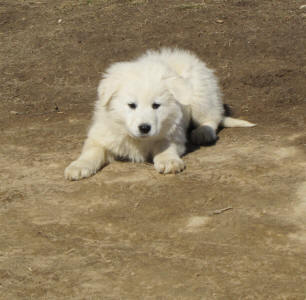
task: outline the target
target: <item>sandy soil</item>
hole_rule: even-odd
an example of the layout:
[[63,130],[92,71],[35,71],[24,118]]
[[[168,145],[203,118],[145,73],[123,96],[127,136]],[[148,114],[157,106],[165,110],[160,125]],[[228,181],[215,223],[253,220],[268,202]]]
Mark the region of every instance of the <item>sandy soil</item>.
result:
[[[306,103],[305,28],[306,12],[304,0],[210,0],[200,1],[162,0],[107,1],[89,0],[1,0],[0,7],[0,274],[0,299],[161,299],[306,299],[306,140],[305,127]],[[216,146],[199,148],[183,157],[188,168],[179,175],[158,175],[151,164],[113,163],[91,178],[78,182],[67,182],[63,176],[64,167],[79,155],[90,119],[100,73],[112,62],[132,58],[148,48],[175,45],[193,50],[217,72],[223,89],[225,102],[232,106],[234,115],[259,124],[254,129],[222,129]]]

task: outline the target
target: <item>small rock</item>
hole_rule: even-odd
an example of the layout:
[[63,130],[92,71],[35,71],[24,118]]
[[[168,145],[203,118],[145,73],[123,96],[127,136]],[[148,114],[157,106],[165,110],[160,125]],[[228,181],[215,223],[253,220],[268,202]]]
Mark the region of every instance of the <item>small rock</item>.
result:
[[14,111],[10,111],[10,114],[18,115],[19,113],[20,112]]
[[216,22],[216,23],[223,24],[224,22],[225,21],[221,19],[217,19]]
[[301,9],[306,9],[306,5],[302,5],[298,8]]
[[62,23],[62,19],[58,19],[57,23],[58,21],[58,24]]

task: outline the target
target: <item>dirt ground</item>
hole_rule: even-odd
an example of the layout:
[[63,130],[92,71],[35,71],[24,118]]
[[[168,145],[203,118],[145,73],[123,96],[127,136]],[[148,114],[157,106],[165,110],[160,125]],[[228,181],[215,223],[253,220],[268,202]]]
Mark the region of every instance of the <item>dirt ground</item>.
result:
[[[104,0],[1,0],[0,5],[0,289],[0,299],[123,299],[147,300],[190,299],[306,299],[306,139],[305,126],[306,104],[306,56],[306,15],[305,0],[207,0],[203,1],[161,0],[108,1]],[[93,104],[96,98],[96,88],[103,70],[114,61],[131,59],[146,49],[161,46],[178,46],[195,51],[219,76],[224,94],[224,102],[231,106],[235,116],[257,123],[255,128],[223,129],[216,145],[195,150],[184,157],[187,168],[182,174],[164,176],[157,173],[152,165],[117,162],[106,167],[94,177],[77,182],[66,181],[63,176],[64,169],[80,152],[90,121]]]

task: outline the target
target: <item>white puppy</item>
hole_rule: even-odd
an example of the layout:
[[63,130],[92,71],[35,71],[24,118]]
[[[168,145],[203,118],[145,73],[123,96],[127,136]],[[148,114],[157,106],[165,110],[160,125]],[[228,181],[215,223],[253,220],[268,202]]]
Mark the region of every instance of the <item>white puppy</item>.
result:
[[191,122],[195,128],[191,133],[191,141],[198,145],[212,143],[217,139],[216,132],[219,125],[227,127],[250,127],[256,125],[246,121],[225,117],[217,80],[212,71],[197,57],[188,51],[176,49],[162,49],[158,51],[149,51],[135,61],[114,63],[105,73],[98,87],[98,99],[96,103],[93,121],[86,140],[80,157],[69,165],[65,171],[65,178],[72,180],[78,180],[92,175],[107,164],[117,158],[126,158],[135,162],[142,162],[152,158],[156,169],[159,173],[176,173],[184,170],[184,163],[180,157],[184,154],[185,150],[187,128]]

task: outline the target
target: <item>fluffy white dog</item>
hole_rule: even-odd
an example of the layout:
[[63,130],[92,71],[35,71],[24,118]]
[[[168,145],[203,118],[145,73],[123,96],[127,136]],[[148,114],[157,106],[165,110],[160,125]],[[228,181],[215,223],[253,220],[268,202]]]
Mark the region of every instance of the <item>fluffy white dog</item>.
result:
[[93,175],[104,166],[117,158],[125,158],[135,162],[143,162],[149,159],[153,159],[155,169],[161,173],[174,173],[181,172],[185,167],[181,156],[185,153],[186,135],[187,129],[191,122],[195,128],[191,133],[191,142],[200,145],[214,142],[217,138],[216,133],[218,126],[231,127],[251,127],[256,125],[246,121],[225,117],[220,91],[217,80],[212,71],[197,57],[188,51],[177,49],[162,49],[158,51],[149,51],[139,58],[133,61],[116,63],[109,67],[103,77],[98,88],[98,98],[96,102],[93,121],[86,140],[80,157],[69,165],[65,170],[65,178],[72,180],[78,180]]

